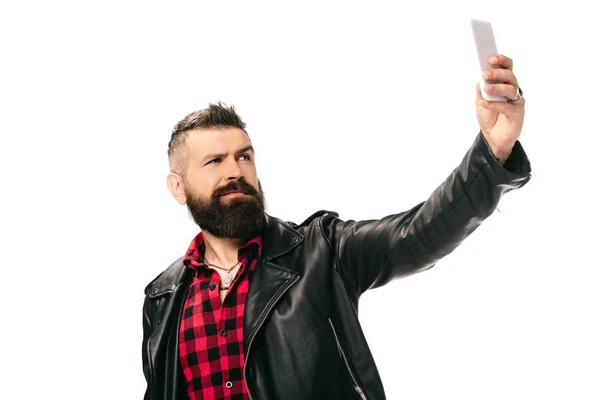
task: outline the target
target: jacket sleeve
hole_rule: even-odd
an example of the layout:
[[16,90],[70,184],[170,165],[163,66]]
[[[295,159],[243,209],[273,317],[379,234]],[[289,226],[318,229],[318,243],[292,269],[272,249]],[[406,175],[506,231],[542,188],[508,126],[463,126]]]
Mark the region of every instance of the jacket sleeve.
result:
[[494,212],[501,198],[505,193],[524,186],[531,178],[531,169],[529,161],[520,143],[516,143],[510,157],[503,167],[493,155],[480,131],[473,144],[460,163],[441,185],[436,188],[427,200],[406,211],[376,220],[350,221],[339,221],[335,228],[337,264],[340,273],[352,284],[359,294],[369,289],[379,287],[395,279],[431,268],[441,259],[453,251]]

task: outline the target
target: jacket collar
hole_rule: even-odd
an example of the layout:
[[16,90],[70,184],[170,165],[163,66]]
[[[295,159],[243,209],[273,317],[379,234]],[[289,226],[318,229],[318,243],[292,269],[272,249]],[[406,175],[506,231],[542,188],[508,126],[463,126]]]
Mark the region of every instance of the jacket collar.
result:
[[263,242],[263,254],[262,259],[265,261],[269,261],[286,253],[302,242],[305,237],[290,225],[283,222],[278,218],[265,214],[265,227],[262,238]]
[[[262,238],[263,245],[262,252],[262,261],[268,261],[274,259],[288,252],[298,245],[303,241],[304,236],[291,225],[265,213],[265,223]],[[180,284],[190,282],[193,276],[193,270],[184,266],[182,256],[174,262],[162,273],[146,287],[145,291],[151,298],[173,293],[176,287]]]

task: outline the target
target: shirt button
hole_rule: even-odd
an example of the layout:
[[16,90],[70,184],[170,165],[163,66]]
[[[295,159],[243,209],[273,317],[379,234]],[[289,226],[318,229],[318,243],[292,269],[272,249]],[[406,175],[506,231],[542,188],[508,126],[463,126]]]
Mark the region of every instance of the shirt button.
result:
[[227,335],[227,331],[223,329],[223,330],[220,331],[221,336],[225,336]]
[[211,284],[209,287],[210,290],[215,290],[216,286],[215,284]]
[[226,382],[225,386],[229,389],[231,389],[233,385],[231,381],[227,381],[229,382]]

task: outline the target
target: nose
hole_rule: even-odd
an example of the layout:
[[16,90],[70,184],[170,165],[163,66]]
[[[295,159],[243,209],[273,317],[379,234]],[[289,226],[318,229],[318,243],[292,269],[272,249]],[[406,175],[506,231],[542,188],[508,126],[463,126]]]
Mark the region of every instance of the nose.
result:
[[236,180],[240,179],[243,175],[242,171],[238,164],[236,160],[232,162],[228,163],[227,178],[227,180]]

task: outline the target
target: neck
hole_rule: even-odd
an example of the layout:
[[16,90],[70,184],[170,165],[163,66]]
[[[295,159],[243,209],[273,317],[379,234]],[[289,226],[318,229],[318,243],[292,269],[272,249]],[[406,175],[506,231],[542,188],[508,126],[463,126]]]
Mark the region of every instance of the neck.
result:
[[239,249],[244,243],[239,239],[234,239],[218,238],[206,231],[203,231],[203,236],[205,244],[205,252],[204,257],[206,262],[217,265],[224,268],[230,267],[238,262],[238,255]]

